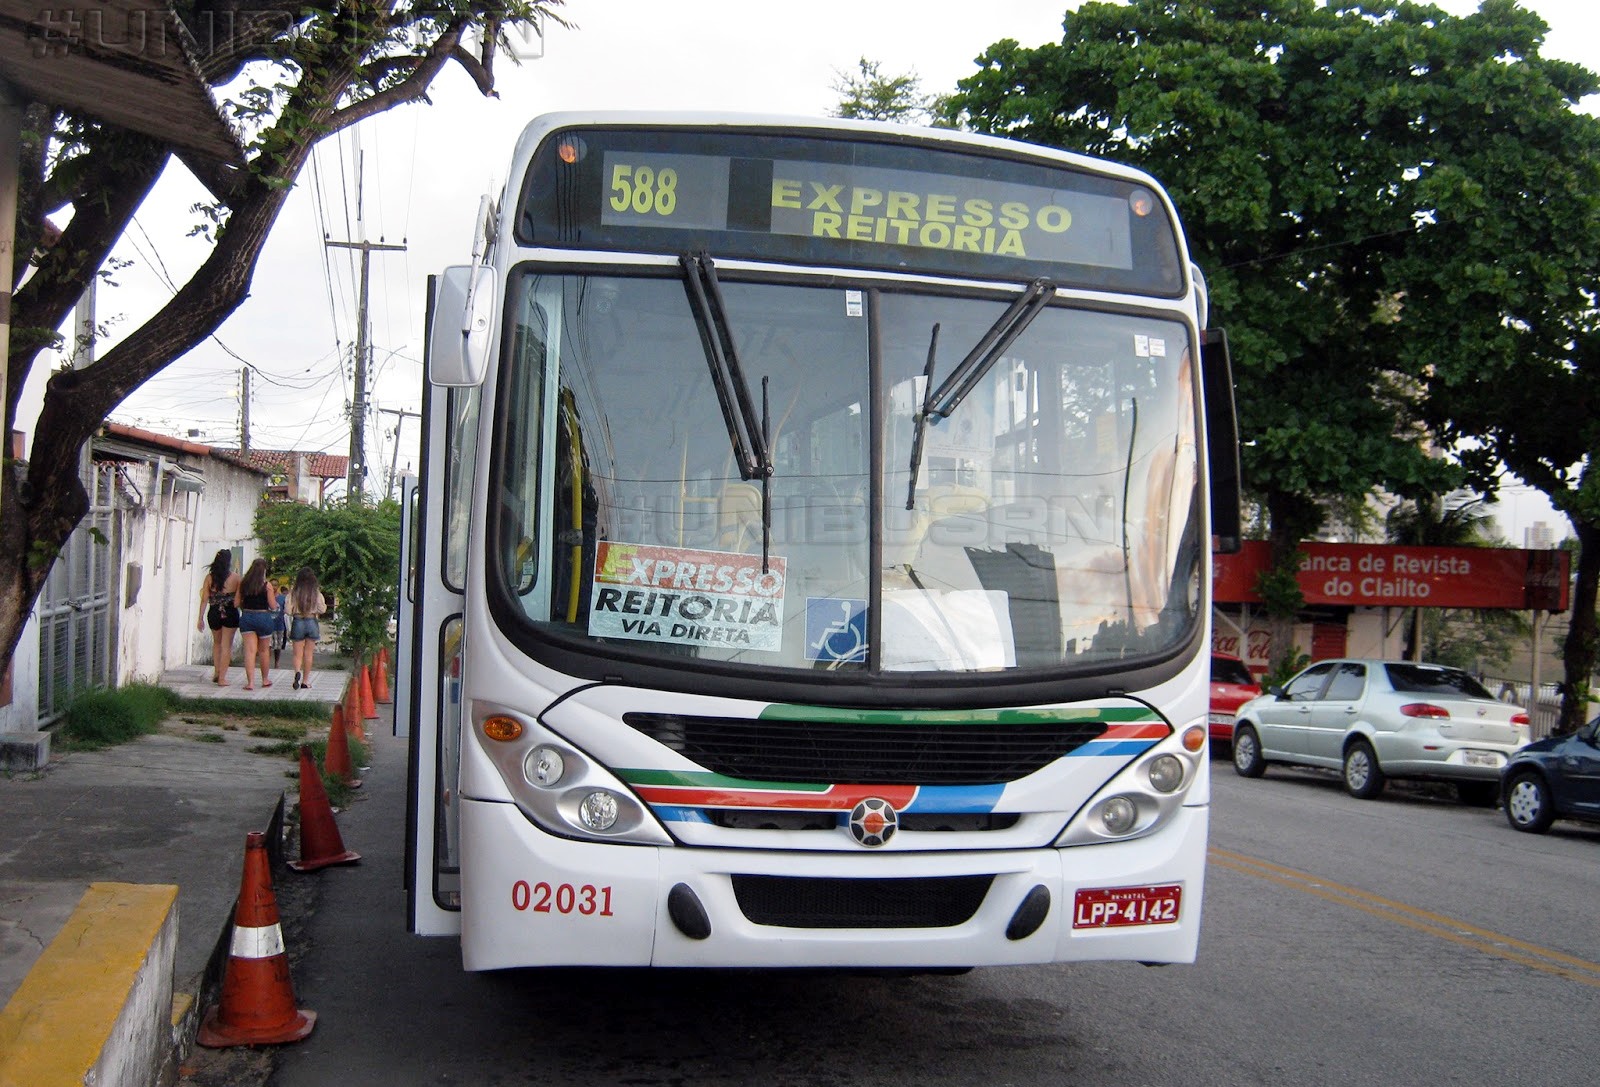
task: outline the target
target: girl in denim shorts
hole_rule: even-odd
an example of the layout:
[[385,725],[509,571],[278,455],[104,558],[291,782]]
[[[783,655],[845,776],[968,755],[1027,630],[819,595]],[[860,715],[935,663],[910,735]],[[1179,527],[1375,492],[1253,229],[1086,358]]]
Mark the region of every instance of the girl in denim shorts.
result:
[[326,604],[313,569],[308,566],[300,568],[289,594],[288,612],[290,619],[289,635],[292,643],[295,669],[294,689],[311,688],[311,673],[316,642],[321,638],[319,618],[326,610]]
[[267,561],[263,558],[257,558],[237,585],[235,599],[239,612],[239,626],[244,642],[245,690],[253,690],[252,679],[253,669],[259,667],[262,688],[272,687],[269,669],[271,644],[274,622],[276,588],[267,575]]

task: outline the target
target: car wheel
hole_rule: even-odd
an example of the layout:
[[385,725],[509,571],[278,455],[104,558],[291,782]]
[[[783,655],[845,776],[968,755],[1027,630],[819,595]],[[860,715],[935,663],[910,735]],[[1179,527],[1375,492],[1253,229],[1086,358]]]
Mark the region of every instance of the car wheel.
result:
[[1458,800],[1465,805],[1482,808],[1492,808],[1498,803],[1499,795],[1498,784],[1491,782],[1458,782],[1455,786]]
[[1532,833],[1542,833],[1549,829],[1554,819],[1554,810],[1547,784],[1536,772],[1524,771],[1518,773],[1510,780],[1505,793],[1505,809],[1508,822],[1516,830]]
[[1343,766],[1343,777],[1346,788],[1350,795],[1359,799],[1371,799],[1379,795],[1385,787],[1386,777],[1380,767],[1374,751],[1365,740],[1355,740],[1346,749]]
[[1234,733],[1232,758],[1237,774],[1247,778],[1260,778],[1264,773],[1267,764],[1262,756],[1258,737],[1252,727],[1240,726]]

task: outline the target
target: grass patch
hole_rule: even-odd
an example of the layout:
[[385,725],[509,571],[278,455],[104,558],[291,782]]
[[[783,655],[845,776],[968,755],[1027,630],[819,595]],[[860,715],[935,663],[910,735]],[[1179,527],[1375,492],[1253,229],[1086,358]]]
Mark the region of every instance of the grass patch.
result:
[[258,745],[247,748],[247,752],[272,756],[297,756],[299,743],[293,740],[285,740],[278,743]]
[[[312,758],[320,776],[331,806],[339,808],[347,808],[353,799],[354,789],[344,782],[328,774],[325,768],[327,748],[327,739],[319,739],[303,745],[310,748]],[[369,764],[370,753],[365,744],[353,738],[347,738],[351,765],[359,774],[359,768]],[[291,772],[290,776],[298,778],[298,772]]]
[[213,733],[204,733],[194,734],[188,737],[196,742],[219,744],[226,743],[226,737],[219,733],[211,732]]
[[72,699],[57,735],[66,749],[95,750],[132,740],[158,731],[163,721],[176,707],[176,696],[165,688],[150,683],[133,683],[118,689],[96,688],[82,692]]
[[306,721],[275,721],[251,725],[246,731],[249,736],[256,738],[299,742],[303,740],[309,726]]
[[266,718],[278,718],[309,721],[326,719],[330,712],[330,706],[325,704],[287,700],[260,700],[204,698],[189,698],[178,696],[169,696],[174,698],[174,709],[196,713],[225,715],[231,718],[255,719]]

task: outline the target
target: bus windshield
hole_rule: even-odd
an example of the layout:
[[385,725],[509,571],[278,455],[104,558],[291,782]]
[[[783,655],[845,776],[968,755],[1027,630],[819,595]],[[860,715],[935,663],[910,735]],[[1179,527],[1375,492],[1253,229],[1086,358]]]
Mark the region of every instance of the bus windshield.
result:
[[[918,285],[810,285],[799,279],[719,278],[720,303],[708,316],[675,268],[555,274],[531,267],[512,275],[491,469],[490,584],[502,622],[601,658],[653,659],[692,670],[697,663],[832,672],[844,683],[868,673],[971,672],[1072,668],[1167,652],[1192,636],[1201,603],[1194,375],[1189,333],[1175,318],[1041,303],[1002,350],[986,352],[940,413],[926,414],[927,402],[1014,306],[1019,291],[953,292]],[[731,374],[717,363],[722,337],[738,361]]]

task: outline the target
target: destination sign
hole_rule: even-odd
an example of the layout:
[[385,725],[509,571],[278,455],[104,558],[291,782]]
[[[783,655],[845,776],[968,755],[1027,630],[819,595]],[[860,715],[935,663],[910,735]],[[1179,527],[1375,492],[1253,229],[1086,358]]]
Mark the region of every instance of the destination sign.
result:
[[558,133],[545,141],[529,170],[517,218],[517,240],[529,245],[677,253],[703,249],[717,256],[944,272],[978,278],[1048,278],[1057,283],[1173,295],[1183,289],[1175,230],[1164,205],[1147,185],[1057,164],[916,145],[790,134],[665,129],[645,130],[600,128]]
[[[855,242],[1065,262],[1121,269],[1132,268],[1129,201],[1115,197],[947,175],[804,161],[773,161],[768,208],[770,233]],[[601,210],[601,223],[692,230],[725,230],[728,223],[729,159],[684,155],[607,153],[603,170],[609,192]]]

